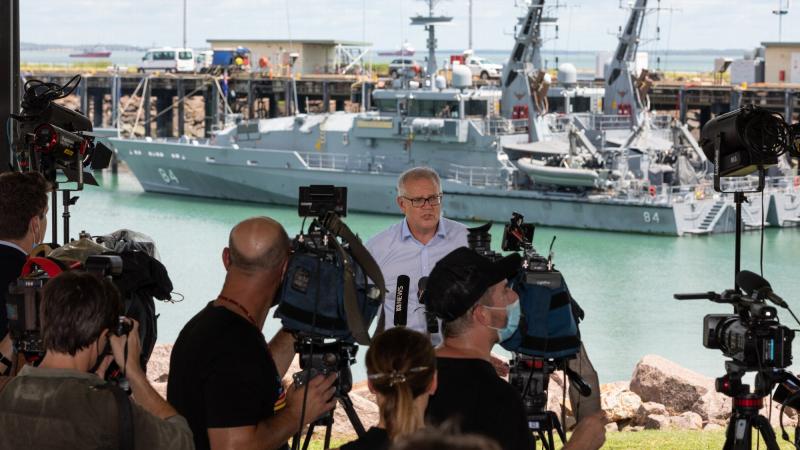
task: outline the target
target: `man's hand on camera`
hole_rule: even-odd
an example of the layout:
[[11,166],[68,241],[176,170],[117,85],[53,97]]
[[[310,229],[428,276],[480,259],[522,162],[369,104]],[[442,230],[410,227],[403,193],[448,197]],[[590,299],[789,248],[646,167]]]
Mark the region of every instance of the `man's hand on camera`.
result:
[[[144,375],[140,365],[141,345],[138,331],[139,327],[138,322],[129,318],[125,318],[132,323],[132,327],[128,335],[118,336],[109,332],[109,338],[114,358],[118,366],[123,370],[125,375],[130,378],[131,375]],[[127,363],[125,359],[125,345],[127,341]]]
[[332,373],[325,376],[319,375],[309,380],[307,397],[305,397],[306,386],[299,386],[292,384],[289,388],[287,394],[287,408],[291,410],[296,417],[300,417],[302,411],[304,396],[306,399],[306,405],[303,420],[304,425],[309,423],[315,420],[325,413],[333,409],[336,403],[334,395],[335,391],[334,383],[336,382],[337,374]]
[[494,368],[498,376],[502,378],[506,378],[509,374],[509,366],[507,362],[501,359],[497,356],[491,353],[490,358],[490,362]]

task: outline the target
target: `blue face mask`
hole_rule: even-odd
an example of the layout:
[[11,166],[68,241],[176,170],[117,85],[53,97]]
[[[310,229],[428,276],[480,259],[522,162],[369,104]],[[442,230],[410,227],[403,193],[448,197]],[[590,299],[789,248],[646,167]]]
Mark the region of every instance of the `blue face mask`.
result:
[[499,342],[503,342],[510,338],[514,334],[518,327],[520,321],[521,311],[518,298],[516,301],[504,307],[494,307],[483,305],[485,308],[498,310],[501,309],[505,309],[507,313],[507,322],[505,327],[502,328],[488,327],[498,331]]

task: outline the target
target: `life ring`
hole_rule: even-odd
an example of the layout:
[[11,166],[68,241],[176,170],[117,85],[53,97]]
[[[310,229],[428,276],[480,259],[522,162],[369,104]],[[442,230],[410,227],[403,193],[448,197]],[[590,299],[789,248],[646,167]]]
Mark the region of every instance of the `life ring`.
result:
[[651,197],[656,197],[657,191],[655,186],[651,185],[650,185],[648,189],[649,193]]

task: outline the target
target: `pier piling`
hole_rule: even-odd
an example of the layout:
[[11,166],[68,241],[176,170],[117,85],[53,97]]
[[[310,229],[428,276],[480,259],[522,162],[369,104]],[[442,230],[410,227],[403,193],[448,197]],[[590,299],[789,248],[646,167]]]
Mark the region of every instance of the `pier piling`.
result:
[[177,106],[178,122],[177,124],[178,128],[177,132],[179,137],[185,136],[185,98],[184,100],[185,92],[185,84],[183,78],[178,78],[176,85],[176,92],[178,104]]

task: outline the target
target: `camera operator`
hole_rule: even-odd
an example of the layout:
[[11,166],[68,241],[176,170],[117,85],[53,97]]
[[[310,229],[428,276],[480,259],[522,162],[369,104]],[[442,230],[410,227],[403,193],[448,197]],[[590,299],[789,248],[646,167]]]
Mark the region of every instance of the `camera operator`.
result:
[[[193,445],[189,425],[150,385],[140,365],[140,346],[137,323],[132,320],[132,330],[118,337],[122,304],[119,294],[111,282],[86,272],[63,272],[45,285],[41,307],[43,342],[46,354],[38,368],[27,364],[0,393],[0,448],[82,448],[191,449]],[[118,388],[109,386],[91,370],[100,363],[98,373],[103,373],[112,359],[103,352],[110,341],[113,359],[123,369],[132,390],[133,402]]]
[[[493,438],[506,450],[526,448],[533,448],[532,433],[528,426],[525,410],[519,392],[497,376],[490,362],[491,349],[497,343],[513,334],[519,322],[519,298],[506,280],[517,274],[521,263],[521,257],[515,253],[494,262],[467,248],[459,248],[444,257],[433,269],[423,296],[428,308],[443,320],[444,341],[437,349],[438,389],[429,402],[428,417],[436,425],[454,417],[461,421],[461,430],[466,433],[477,433]],[[605,423],[600,413],[582,420],[564,449],[597,449],[604,443]]]
[[[403,275],[410,277],[407,314],[407,327],[425,333],[427,329],[424,311],[417,299],[418,282],[420,278],[427,276],[433,267],[440,259],[453,250],[467,245],[467,229],[463,224],[441,217],[443,195],[439,176],[434,170],[426,167],[415,167],[402,173],[398,179],[396,202],[405,217],[402,222],[394,225],[376,235],[367,242],[366,246],[380,267],[383,274],[388,292],[384,305],[385,320],[387,329],[393,325],[394,313],[394,293],[397,287],[398,276]],[[434,343],[438,343],[441,338],[437,335],[433,337]]]
[[8,332],[6,302],[9,285],[17,280],[29,253],[33,248],[44,240],[47,227],[48,197],[51,187],[44,177],[36,172],[25,173],[7,172],[0,175],[0,339],[0,375],[9,375],[14,357],[12,340]]
[[269,309],[274,306],[277,292],[286,272],[291,242],[282,226],[270,218],[258,217],[245,220],[234,227],[229,235],[229,245],[223,250],[222,258],[227,274],[220,294],[184,326],[172,350],[168,387],[168,398],[187,419],[194,433],[197,449],[218,449],[249,448],[270,449],[285,448],[289,438],[299,430],[301,415],[306,425],[335,406],[334,389],[335,374],[315,377],[308,384],[307,398],[305,388],[289,387],[285,392],[281,382],[294,356],[294,337],[284,330],[279,331],[268,345],[262,331]]

